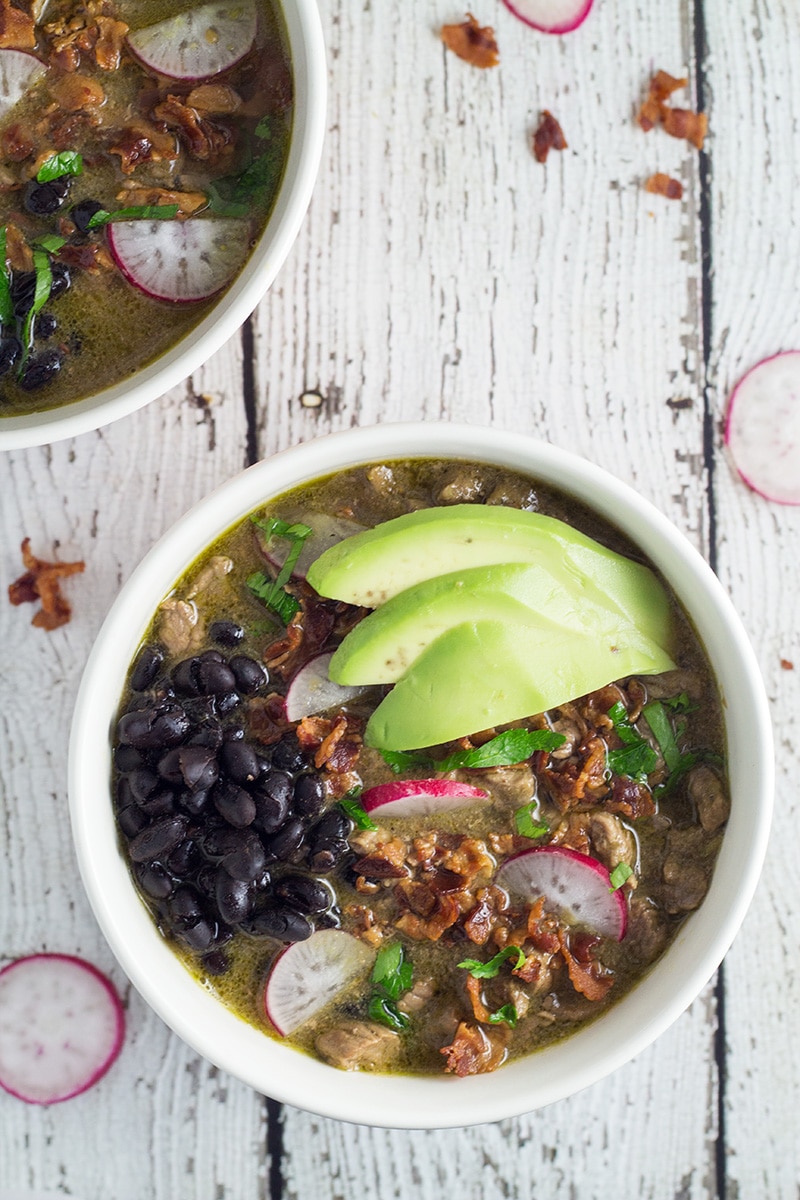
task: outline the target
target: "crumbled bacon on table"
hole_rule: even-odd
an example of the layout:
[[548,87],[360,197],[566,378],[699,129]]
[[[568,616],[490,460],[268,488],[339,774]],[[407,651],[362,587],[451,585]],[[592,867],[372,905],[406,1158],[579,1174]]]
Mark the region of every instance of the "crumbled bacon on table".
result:
[[556,118],[549,111],[544,110],[539,124],[532,137],[532,146],[534,155],[537,161],[541,163],[545,162],[551,149],[561,151],[568,147],[562,128]]
[[647,96],[637,114],[638,125],[646,132],[652,130],[657,124],[661,124],[667,133],[674,137],[687,140],[697,149],[702,150],[708,126],[707,116],[703,113],[696,113],[689,109],[673,107],[666,102],[674,92],[685,87],[688,82],[686,78],[677,78],[660,69],[651,79]]
[[499,65],[499,50],[493,27],[481,26],[472,13],[467,13],[464,21],[458,24],[448,24],[441,27],[440,36],[446,47],[462,59],[474,66],[483,69]]
[[61,593],[60,580],[74,574],[84,572],[84,561],[70,562],[50,562],[38,559],[30,552],[30,538],[25,538],[20,546],[25,573],[9,585],[9,598],[12,605],[19,605],[26,602],[41,602],[41,606],[32,619],[32,625],[51,631],[68,622],[71,616],[71,606]]

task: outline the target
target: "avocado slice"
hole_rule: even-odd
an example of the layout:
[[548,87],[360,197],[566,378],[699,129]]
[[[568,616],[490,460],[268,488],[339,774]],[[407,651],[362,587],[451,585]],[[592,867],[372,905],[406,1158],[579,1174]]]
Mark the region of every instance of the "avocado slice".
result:
[[560,646],[564,635],[626,644],[640,648],[645,659],[670,642],[670,620],[659,630],[658,645],[620,614],[613,601],[587,576],[571,569],[555,555],[544,565],[510,563],[478,567],[434,577],[400,592],[362,620],[350,631],[334,654],[329,667],[330,677],[339,684],[383,684],[397,682],[425,648],[451,627],[481,620],[494,620],[517,626],[520,637],[531,637],[540,642],[548,633]]
[[538,714],[630,674],[653,674],[672,669],[673,663],[668,654],[654,645],[649,656],[640,645],[631,646],[622,635],[618,640],[564,631],[555,636],[552,630],[540,631],[503,620],[478,620],[452,627],[430,643],[373,712],[365,731],[365,743],[379,749],[398,751],[417,749],[453,740],[486,728]]
[[650,568],[615,553],[556,518],[502,506],[463,504],[423,509],[392,519],[330,547],[308,568],[307,579],[320,595],[375,609],[398,593],[430,578],[473,567],[513,563],[540,563],[559,576],[570,572],[584,589],[588,579],[614,606],[620,615],[657,642],[669,620],[669,599]]

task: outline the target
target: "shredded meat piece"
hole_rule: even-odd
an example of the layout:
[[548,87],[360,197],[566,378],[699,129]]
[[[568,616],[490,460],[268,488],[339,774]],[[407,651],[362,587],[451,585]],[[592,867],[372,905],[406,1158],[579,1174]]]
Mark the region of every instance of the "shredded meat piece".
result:
[[400,1039],[396,1033],[374,1022],[360,1021],[349,1021],[333,1027],[318,1036],[315,1042],[316,1049],[324,1060],[343,1070],[358,1070],[363,1068],[375,1070],[386,1069],[400,1048]]
[[385,841],[380,841],[369,854],[357,860],[353,865],[353,870],[368,879],[382,880],[387,879],[401,879],[410,876],[410,871],[405,862],[407,847],[402,838],[396,837]]
[[0,136],[0,144],[2,157],[13,162],[21,162],[31,156],[35,148],[28,129],[21,123],[17,122],[5,128]]
[[545,162],[551,149],[561,151],[569,147],[558,120],[548,111],[543,109],[540,123],[533,135],[532,142],[533,153],[539,163]]
[[142,163],[176,160],[180,156],[175,136],[163,126],[159,127],[141,118],[136,118],[116,136],[114,144],[109,147],[109,152],[120,156],[121,169],[124,174],[130,174]]
[[104,16],[97,16],[96,23],[98,36],[94,48],[94,53],[97,64],[103,71],[114,71],[119,68],[122,49],[130,27],[125,22]]
[[36,40],[34,21],[29,14],[13,6],[9,0],[0,0],[0,48],[23,50],[31,50],[35,48]]
[[116,199],[126,206],[169,206],[178,205],[177,219],[181,219],[191,216],[208,205],[207,196],[201,192],[186,192],[154,187],[134,187],[125,189],[116,194]]
[[435,908],[428,917],[424,918],[412,912],[405,913],[396,923],[396,928],[416,940],[438,941],[444,932],[455,924],[460,915],[460,908],[457,899],[451,894],[441,894],[435,897]]
[[354,934],[362,940],[373,946],[379,946],[385,935],[385,928],[377,919],[373,910],[365,905],[352,904],[345,907],[345,912],[356,920],[357,924]]
[[202,116],[223,115],[232,114],[240,108],[242,103],[241,99],[234,89],[225,84],[217,83],[206,83],[193,88],[185,102]]
[[14,224],[9,222],[6,227],[6,255],[9,264],[14,271],[29,271],[33,269],[33,258],[32,251],[20,229]]
[[[631,868],[635,867],[637,851],[636,840],[632,831],[625,826],[619,817],[607,811],[595,810],[590,814],[588,827],[592,851],[611,871],[622,862],[628,864]],[[629,888],[632,876],[626,883]]]
[[94,78],[78,73],[73,73],[56,77],[48,86],[48,90],[61,109],[67,112],[77,112],[85,110],[92,110],[104,104],[106,99],[105,93],[102,87]]
[[667,198],[680,200],[683,195],[683,186],[681,182],[660,171],[648,177],[645,183],[645,190],[649,193],[661,195]]
[[459,24],[445,25],[441,27],[440,36],[446,47],[462,59],[474,66],[483,69],[497,66],[499,62],[499,51],[493,28],[488,26],[482,27],[471,13],[467,13],[465,21]]
[[570,980],[575,990],[591,1001],[598,1001],[604,999],[614,982],[612,975],[603,972],[602,966],[594,959],[584,964],[572,951],[565,930],[559,929],[559,938],[562,955],[566,964]]
[[730,814],[730,800],[723,787],[720,779],[710,767],[701,764],[690,772],[688,782],[688,792],[690,800],[696,806],[701,826],[706,833],[714,833],[726,822]]
[[271,693],[265,697],[256,696],[247,700],[247,713],[248,727],[256,739],[264,745],[273,745],[280,741],[284,734],[292,726],[286,719],[284,697],[277,693]]
[[181,654],[199,644],[205,632],[199,620],[196,606],[190,602],[168,598],[160,604],[157,620],[157,631],[159,640],[171,656]]
[[75,268],[87,271],[93,275],[113,268],[114,264],[106,247],[99,243],[87,243],[83,245],[64,245],[58,253],[58,259],[66,265]]
[[83,572],[85,565],[84,561],[69,562],[50,562],[38,559],[30,552],[30,538],[25,538],[20,546],[25,573],[9,585],[9,599],[12,605],[19,605],[26,602],[41,602],[41,606],[32,619],[32,625],[51,631],[67,623],[71,617],[71,606],[62,594],[60,588],[60,579]]
[[490,1032],[478,1025],[462,1021],[458,1026],[454,1040],[451,1044],[442,1048],[440,1052],[448,1058],[445,1068],[446,1073],[453,1073],[460,1077],[489,1072],[500,1066],[506,1055],[505,1039],[499,1030]]
[[577,749],[577,761],[571,758],[555,769],[542,770],[542,779],[547,785],[555,802],[562,810],[595,800],[607,792],[606,773],[606,743],[598,736],[589,736]]
[[202,118],[196,109],[182,101],[180,97],[170,94],[166,100],[155,107],[153,114],[156,120],[175,130],[192,158],[201,161],[215,160],[232,141],[233,135],[230,129]]

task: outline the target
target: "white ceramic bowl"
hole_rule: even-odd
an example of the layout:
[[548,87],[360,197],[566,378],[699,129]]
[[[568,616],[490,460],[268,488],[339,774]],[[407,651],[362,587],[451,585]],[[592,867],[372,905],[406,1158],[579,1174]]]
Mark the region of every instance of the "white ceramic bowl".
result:
[[[164,1021],[202,1055],[263,1093],[296,1106],[347,1121],[391,1127],[432,1128],[494,1121],[532,1110],[573,1093],[606,1075],[646,1047],[684,1011],[714,973],[742,921],[758,879],[766,846],[772,806],[773,770],[770,723],[763,685],[749,642],[725,592],[704,560],[657,510],[629,488],[590,463],[552,446],[514,434],[462,426],[425,423],[361,428],[301,445],[251,467],[196,506],[161,539],[124,586],[101,631],[86,668],[76,705],[70,752],[69,785],[73,833],[83,879],[99,923],[126,974]],[[621,528],[661,570],[688,611],[705,646],[720,687],[727,726],[732,812],[708,896],[644,980],[601,1018],[568,1039],[489,1074],[458,1080],[451,1076],[418,1078],[340,1072],[261,1034],[237,1018],[197,984],[163,942],[133,886],[118,848],[110,792],[110,735],[129,664],[160,600],[208,543],[249,512],[292,487],[342,468],[377,460],[447,456],[485,461],[526,472],[575,496]]]
[[129,379],[82,399],[48,411],[0,418],[0,451],[46,444],[98,428],[136,411],[185,379],[225,343],[252,312],[274,280],[296,238],[309,203],[318,168],[323,143],[327,88],[327,72],[322,31],[316,0],[279,0],[286,26],[294,79],[295,107],[289,154],[281,187],[270,218],[244,269],[207,315],[170,350]]

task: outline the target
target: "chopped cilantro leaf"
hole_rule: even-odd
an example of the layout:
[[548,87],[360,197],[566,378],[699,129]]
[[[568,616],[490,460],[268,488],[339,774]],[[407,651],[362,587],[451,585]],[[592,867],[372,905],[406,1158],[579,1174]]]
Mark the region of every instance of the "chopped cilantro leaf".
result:
[[101,209],[94,213],[86,225],[89,230],[95,229],[115,221],[138,220],[166,220],[175,218],[179,210],[177,203],[172,205],[165,205],[131,206],[110,212],[106,210]]
[[674,771],[679,765],[681,758],[681,752],[677,744],[675,734],[669,714],[663,704],[658,701],[654,701],[644,706],[643,715],[659,746],[666,766],[669,772]]
[[276,537],[287,539],[290,544],[289,551],[275,579],[271,580],[262,572],[256,572],[247,579],[247,585],[266,605],[269,609],[276,613],[284,624],[288,624],[300,607],[299,602],[284,590],[284,586],[292,574],[306,539],[312,532],[309,526],[299,523],[289,524],[275,517],[265,520],[253,517],[253,523],[259,527],[269,540]]
[[73,151],[64,151],[51,156],[43,162],[36,176],[37,182],[42,183],[49,182],[67,175],[75,176],[80,175],[83,169],[83,161],[80,153]]
[[673,697],[666,698],[661,702],[673,712],[681,714],[689,714],[698,710],[699,706],[692,701],[686,691],[685,691]]
[[514,1003],[507,1003],[494,1012],[489,1015],[489,1022],[493,1024],[507,1023],[512,1029],[516,1027],[518,1020],[518,1014]]
[[536,751],[557,749],[565,740],[564,735],[548,730],[534,730],[512,729],[499,734],[483,745],[472,749],[457,751],[436,764],[438,770],[445,772],[463,768],[484,768],[513,765],[526,760]]
[[413,752],[381,750],[381,755],[394,773],[399,774],[408,770],[420,769],[427,773],[434,769],[436,765],[432,759],[426,755]]
[[15,320],[14,308],[10,290],[10,274],[7,262],[7,251],[6,246],[7,228],[4,224],[0,229],[0,322],[4,325],[13,324]]
[[246,582],[248,588],[265,603],[267,607],[277,615],[284,625],[288,624],[300,607],[299,602],[281,588],[276,588],[276,582],[267,578],[261,571],[249,576]]
[[485,962],[473,959],[464,960],[457,964],[459,968],[466,969],[474,977],[480,979],[489,979],[497,976],[504,961],[512,958],[516,959],[511,970],[520,968],[525,962],[526,956],[520,947],[512,945],[505,947],[491,959]]
[[378,827],[372,820],[359,801],[361,789],[354,789],[339,800],[339,806],[358,828],[364,830],[374,830]]
[[609,770],[618,775],[622,775],[643,782],[649,773],[654,770],[658,762],[658,755],[650,744],[627,719],[627,712],[621,702],[617,702],[607,711],[614,724],[614,729],[623,745],[620,749],[609,750],[607,754],[607,765]]
[[35,244],[51,254],[55,254],[59,250],[65,245],[67,239],[59,235],[53,234],[46,234],[35,240]]
[[521,836],[536,839],[543,837],[549,832],[549,827],[546,823],[534,821],[536,805],[535,802],[521,806],[514,813],[514,820],[517,831]]
[[52,274],[49,256],[46,251],[39,249],[33,249],[33,260],[35,275],[34,295],[31,307],[26,315],[21,339],[23,348],[23,352],[18,370],[21,375],[32,345],[33,335],[33,324],[35,317],[42,309],[50,296],[52,284]]
[[620,862],[610,873],[611,891],[615,891],[622,887],[627,880],[633,873],[632,867],[625,862]]
[[405,959],[403,947],[398,940],[381,949],[376,958],[372,973],[372,982],[379,985],[380,989],[393,1001],[410,988],[413,978],[413,965]]
[[368,1014],[371,1019],[387,1027],[396,1032],[402,1032],[410,1026],[410,1019],[408,1015],[400,1011],[391,999],[375,994],[370,999],[368,1005]]

